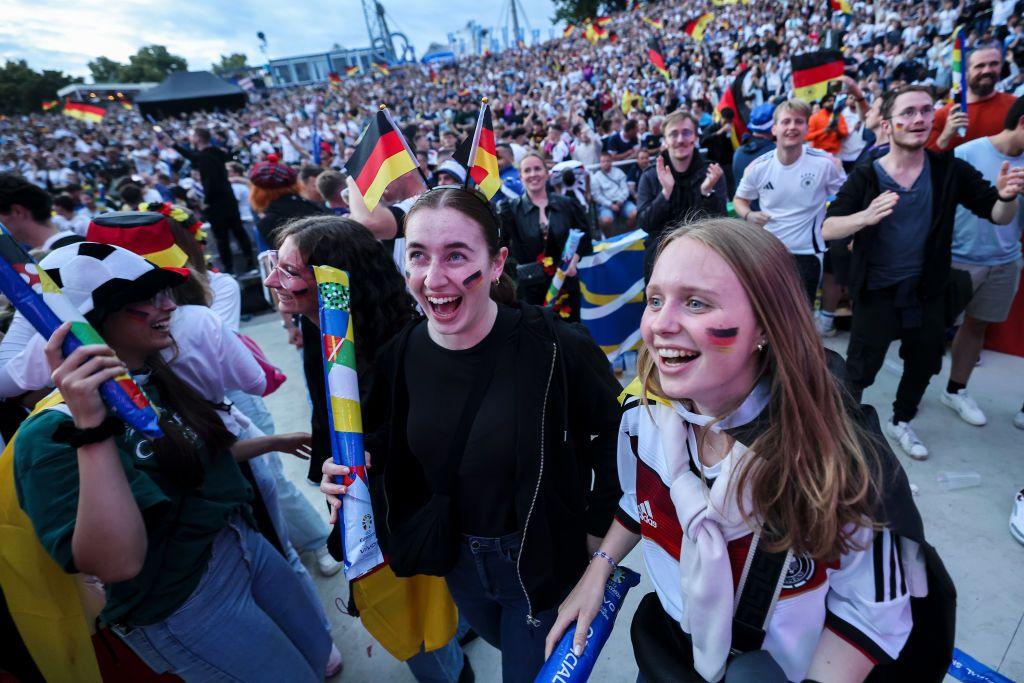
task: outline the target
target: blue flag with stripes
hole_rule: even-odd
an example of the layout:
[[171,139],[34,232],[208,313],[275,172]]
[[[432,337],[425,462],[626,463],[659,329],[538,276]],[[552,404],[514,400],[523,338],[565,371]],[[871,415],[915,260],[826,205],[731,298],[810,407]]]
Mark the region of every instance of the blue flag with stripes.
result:
[[625,352],[639,347],[641,341],[639,325],[644,308],[644,289],[643,268],[645,231],[638,230],[594,243],[592,255],[581,258],[577,268],[581,290],[581,320],[612,363]]

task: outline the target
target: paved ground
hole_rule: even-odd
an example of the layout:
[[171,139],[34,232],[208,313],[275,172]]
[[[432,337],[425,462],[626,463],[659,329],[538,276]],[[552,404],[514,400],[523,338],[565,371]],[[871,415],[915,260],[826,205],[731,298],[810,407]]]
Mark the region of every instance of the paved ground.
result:
[[[909,478],[921,490],[916,500],[925,520],[927,536],[939,550],[959,590],[957,645],[971,656],[1014,680],[1024,681],[1024,549],[1009,536],[1007,522],[1013,496],[1024,484],[1024,434],[1010,423],[1024,396],[1024,359],[986,351],[971,383],[971,391],[990,420],[986,428],[969,427],[937,399],[947,378],[946,370],[929,388],[914,428],[933,453],[929,461],[921,463],[902,458]],[[328,579],[317,577],[318,587],[332,622],[335,641],[345,655],[346,665],[342,680],[356,682],[376,680],[414,681],[407,669],[374,643],[358,622],[341,613],[349,592],[341,575]],[[309,414],[298,354],[285,343],[278,317],[265,315],[246,323],[245,330],[291,378],[278,392],[266,399],[280,431],[308,430]],[[593,679],[611,683],[635,682],[636,673],[628,631],[629,619],[639,599],[652,588],[646,579],[628,596],[623,617],[603,652]],[[875,385],[865,393],[865,401],[878,407],[883,420],[891,416],[891,402],[898,378],[896,346]],[[466,648],[481,683],[500,681],[500,663],[497,651],[479,640]],[[981,486],[945,493],[936,482],[937,472],[969,470],[981,473]],[[297,482],[305,482],[305,463],[286,462],[287,473]],[[322,498],[315,486],[301,484],[311,500],[322,510]],[[831,348],[844,353],[847,337],[843,334],[827,342]],[[624,564],[642,570],[642,559],[634,552]]]

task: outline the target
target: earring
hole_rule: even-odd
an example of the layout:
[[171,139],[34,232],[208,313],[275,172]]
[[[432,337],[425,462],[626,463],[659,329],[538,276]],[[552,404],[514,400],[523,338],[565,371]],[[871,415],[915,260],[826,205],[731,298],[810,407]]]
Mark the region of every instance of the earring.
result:
[[500,278],[501,280],[500,274],[496,279],[495,277],[494,284],[496,285],[500,284]]
[[767,342],[763,340],[758,343],[756,347],[758,351],[759,352],[763,352],[767,346]]

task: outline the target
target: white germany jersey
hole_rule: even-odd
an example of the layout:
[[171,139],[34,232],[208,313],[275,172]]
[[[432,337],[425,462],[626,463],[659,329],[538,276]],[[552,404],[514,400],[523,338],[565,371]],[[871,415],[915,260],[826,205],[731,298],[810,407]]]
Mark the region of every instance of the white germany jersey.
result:
[[828,198],[836,194],[847,177],[828,154],[805,145],[798,160],[789,166],[781,164],[775,150],[767,152],[756,159],[747,167],[736,191],[736,196],[749,200],[758,200],[761,211],[772,217],[765,227],[783,242],[792,254],[823,254],[825,247],[821,234]]
[[[909,597],[927,594],[924,561],[918,545],[884,530],[876,532],[866,528],[854,534],[862,550],[848,553],[835,562],[824,562],[808,557],[795,556],[788,568],[779,599],[770,618],[763,648],[771,653],[791,681],[804,679],[823,628],[828,628],[879,664],[897,658],[913,626]],[[679,560],[683,534],[670,494],[669,466],[663,453],[656,420],[680,419],[672,408],[660,404],[641,405],[637,396],[626,394],[618,444],[618,470],[623,493],[616,519],[628,529],[640,535],[645,567],[665,611],[679,622],[685,609],[681,592]],[[754,533],[727,542],[734,588],[738,585]]]

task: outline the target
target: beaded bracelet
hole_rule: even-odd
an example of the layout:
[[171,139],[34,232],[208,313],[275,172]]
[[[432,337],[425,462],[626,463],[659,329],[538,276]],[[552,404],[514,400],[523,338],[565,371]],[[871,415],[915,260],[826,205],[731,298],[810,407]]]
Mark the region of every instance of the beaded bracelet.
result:
[[592,555],[592,559],[595,558],[600,557],[606,560],[611,566],[613,571],[618,568],[618,563],[608,554],[600,550],[596,550]]

